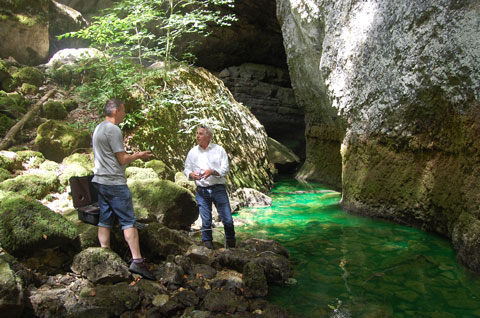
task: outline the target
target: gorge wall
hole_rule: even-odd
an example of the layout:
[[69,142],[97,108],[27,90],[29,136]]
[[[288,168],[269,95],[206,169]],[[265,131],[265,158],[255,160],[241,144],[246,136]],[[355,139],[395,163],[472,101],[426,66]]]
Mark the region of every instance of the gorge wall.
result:
[[451,238],[460,260],[475,272],[480,272],[480,65],[480,1],[349,1],[309,1],[277,0],[277,13],[282,29],[292,83],[299,105],[305,109],[306,117],[307,159],[300,174],[308,178],[332,182],[341,176],[342,204],[349,211],[386,219],[436,232]]

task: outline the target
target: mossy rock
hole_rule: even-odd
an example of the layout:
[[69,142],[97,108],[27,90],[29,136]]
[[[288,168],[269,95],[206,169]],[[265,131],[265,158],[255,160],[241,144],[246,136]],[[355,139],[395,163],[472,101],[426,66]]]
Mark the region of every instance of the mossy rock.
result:
[[13,178],[13,176],[11,172],[3,168],[0,168],[0,183],[4,181],[5,180],[12,178]]
[[154,181],[159,179],[158,176],[154,170],[150,168],[145,168],[130,167],[126,168],[126,176],[129,181],[142,180],[152,179]]
[[167,180],[159,180],[155,181],[149,180],[140,180],[128,182],[133,197],[136,214],[142,215],[146,214],[157,219],[159,223],[173,229],[189,229],[191,225],[198,218],[199,212],[195,199],[191,192],[184,188],[179,186],[172,182]]
[[14,258],[7,254],[2,254],[0,257],[0,309],[3,317],[20,317],[24,309],[24,300],[23,293],[24,285],[22,280],[16,275],[16,271],[11,264],[12,261],[15,261]]
[[136,160],[131,162],[131,163],[128,164],[128,167],[134,167],[141,168],[145,168],[145,162],[140,159],[136,159]]
[[91,147],[91,134],[87,131],[75,131],[64,124],[54,120],[49,120],[38,127],[35,143],[40,152],[44,154],[45,158],[53,161],[60,162],[66,157],[71,154],[78,151],[88,149]]
[[0,136],[5,136],[8,131],[15,123],[15,121],[9,117],[3,114],[0,114]]
[[14,178],[6,180],[0,183],[0,189],[4,191],[10,191],[18,193],[31,198],[42,199],[48,194],[57,190],[58,186],[58,179],[55,173],[51,172],[43,172],[45,173],[27,174],[21,175]]
[[174,176],[172,172],[169,168],[163,161],[154,159],[145,163],[145,167],[153,169],[157,174],[160,179],[169,179]]
[[0,82],[1,82],[6,79],[10,77],[11,77],[10,72],[9,74],[8,68],[6,64],[3,60],[0,60]]
[[62,174],[61,174],[59,179],[61,185],[66,186],[68,183],[70,178],[73,177],[77,177],[93,175],[93,173],[92,169],[88,169],[83,166],[76,163],[72,163],[74,164],[70,164],[63,169]]
[[37,201],[14,193],[2,198],[0,205],[0,243],[4,249],[14,256],[22,256],[30,254],[34,250],[42,249],[59,246],[65,249],[70,249],[74,250],[78,249],[77,231],[74,225],[63,217]]
[[43,73],[38,68],[34,67],[27,66],[27,67],[20,68],[15,72],[11,75],[15,80],[17,84],[17,86],[26,83],[37,86],[38,87],[42,85],[45,79],[45,77]]
[[43,170],[55,172],[55,171],[59,170],[60,166],[59,164],[53,161],[49,160],[45,160],[44,162],[40,164],[39,168]]
[[9,92],[13,92],[17,86],[16,82],[13,78],[9,77],[1,81],[1,86],[4,91]]
[[195,181],[189,181],[188,179],[183,172],[177,172],[175,175],[175,183],[178,185],[187,189],[193,194],[195,194],[196,189],[196,185]]
[[62,162],[63,165],[67,166],[72,164],[76,164],[81,166],[87,169],[93,170],[94,166],[94,162],[93,155],[92,153],[76,153],[64,158]]
[[15,93],[6,95],[5,97],[0,97],[0,109],[4,114],[10,116],[8,117],[15,118],[22,117],[22,115],[26,113],[27,109],[25,108],[27,103],[25,99],[22,95]]
[[64,101],[63,100],[63,104],[67,112],[70,112],[75,109],[78,108],[78,103],[74,100],[72,99],[68,99]]
[[43,113],[46,118],[51,119],[56,119],[61,120],[66,118],[68,114],[68,113],[64,106],[62,102],[58,101],[50,101],[43,105]]
[[22,167],[21,162],[17,160],[17,156],[15,152],[7,151],[0,151],[0,168],[2,168],[8,170],[12,172],[15,170],[23,168]]
[[19,89],[20,92],[25,95],[33,95],[37,94],[39,90],[37,86],[27,83],[23,83]]
[[21,162],[23,164],[27,164],[31,167],[39,167],[45,160],[45,159],[42,153],[36,151],[28,150],[17,151],[17,161]]
[[194,245],[195,243],[185,235],[178,231],[170,229],[157,223],[151,223],[142,230],[140,237],[140,244],[142,248],[142,254],[150,260],[165,260],[170,255],[177,255],[186,253],[190,245]]

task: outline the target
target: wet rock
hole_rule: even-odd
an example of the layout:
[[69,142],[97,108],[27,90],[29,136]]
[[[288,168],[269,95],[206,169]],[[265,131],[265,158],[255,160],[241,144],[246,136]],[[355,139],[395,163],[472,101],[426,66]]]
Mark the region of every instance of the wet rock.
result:
[[242,248],[248,251],[254,252],[258,255],[264,253],[268,253],[268,252],[284,256],[288,258],[289,254],[288,250],[282,245],[274,240],[252,238],[244,241],[239,241],[238,246],[240,248]]
[[180,303],[184,305],[182,306],[189,307],[196,306],[199,302],[199,297],[193,291],[189,290],[183,290],[176,294],[175,296],[175,300]]
[[194,263],[205,264],[209,265],[212,261],[212,258],[214,254],[214,252],[206,247],[202,246],[192,245],[192,247],[191,245],[186,253],[186,256],[190,258]]
[[210,285],[212,289],[217,289],[231,291],[238,295],[242,295],[243,291],[243,287],[242,274],[232,270],[225,269],[218,272],[214,279],[211,281]]
[[242,301],[240,297],[236,296],[233,292],[229,291],[215,290],[211,290],[203,300],[203,308],[209,311],[215,312],[230,313],[234,313],[238,309],[243,308],[246,304]]
[[217,273],[217,271],[212,267],[206,264],[198,264],[194,265],[191,271],[191,275],[195,278],[201,278],[210,279],[215,277]]
[[184,280],[184,272],[182,268],[180,266],[170,262],[165,262],[156,272],[155,270],[155,275],[158,277],[160,281],[170,286],[171,285],[178,286],[182,284]]
[[266,195],[254,189],[248,188],[242,188],[236,190],[231,196],[232,200],[239,202],[238,207],[261,207],[270,206],[272,203],[272,199]]
[[125,262],[116,253],[109,249],[98,247],[93,247],[85,250],[76,255],[71,266],[72,271],[77,274],[85,277],[91,282],[100,284],[109,283],[115,283],[129,279],[131,275]]
[[150,260],[152,261],[157,260],[162,260],[166,259],[168,255],[183,255],[193,242],[184,234],[178,231],[170,229],[160,224],[154,222],[147,224],[149,225],[142,230],[140,236],[140,244],[142,248],[142,254]]
[[264,273],[264,270],[257,262],[251,261],[244,266],[243,274],[244,292],[246,297],[263,297],[267,296],[268,292],[268,287],[267,280]]

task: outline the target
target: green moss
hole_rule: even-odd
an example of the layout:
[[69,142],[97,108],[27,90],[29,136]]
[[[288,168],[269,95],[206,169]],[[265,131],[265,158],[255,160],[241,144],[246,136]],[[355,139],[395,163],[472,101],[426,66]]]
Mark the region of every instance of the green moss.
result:
[[128,167],[126,170],[126,176],[129,180],[133,181],[134,180],[148,180],[146,179],[158,180],[158,176],[154,170],[150,168],[146,168]]
[[6,63],[2,60],[0,60],[0,82],[7,78],[11,77],[10,76]]
[[34,85],[26,83],[23,83],[19,89],[22,94],[29,95],[34,95],[38,93],[38,87]]
[[78,103],[74,100],[72,99],[68,99],[63,102],[64,106],[68,113],[69,112],[70,112],[78,107]]
[[11,77],[10,77],[3,79],[1,82],[1,86],[4,91],[9,92],[13,92],[17,86],[17,83],[15,79]]
[[51,192],[56,191],[58,187],[58,179],[55,173],[51,172],[46,172],[44,173],[30,174],[20,175],[13,179],[9,179],[4,181],[0,184],[0,190],[6,191],[10,191],[18,193],[31,198],[41,199]]
[[0,182],[4,182],[3,181],[13,177],[13,176],[10,171],[7,170],[3,168],[0,168]]
[[60,163],[64,158],[72,153],[82,150],[89,149],[91,146],[91,136],[89,131],[75,131],[63,124],[54,120],[49,120],[38,127],[35,143],[39,151],[43,153],[46,159],[52,160]]
[[29,67],[24,67],[17,70],[12,76],[16,81],[18,85],[22,85],[20,84],[26,83],[34,85],[38,87],[42,85],[45,79],[45,78],[44,74],[37,68],[35,67],[31,67],[27,66]]
[[0,243],[10,254],[15,255],[26,253],[32,249],[38,249],[55,246],[61,246],[66,247],[74,244],[77,234],[75,226],[62,217],[37,201],[15,194],[2,198],[0,205]]
[[16,93],[11,93],[4,97],[0,97],[0,109],[4,114],[8,114],[10,117],[15,118],[21,117],[26,111],[26,102],[25,98],[21,95]]
[[28,150],[22,150],[24,151],[19,151],[15,154],[17,154],[17,161],[21,162],[23,164],[28,164],[29,167],[39,167],[39,165],[45,161],[45,159],[42,153],[36,151]]
[[0,168],[7,169],[5,170],[13,171],[21,168],[21,163],[16,160],[16,157],[14,153],[9,153],[13,155],[13,156],[7,155],[9,156],[0,154]]
[[63,159],[62,164],[67,166],[72,164],[76,164],[81,166],[85,168],[86,169],[93,170],[94,167],[93,156],[90,152],[90,154],[84,153],[75,153]]
[[63,104],[59,101],[50,101],[43,105],[43,112],[44,116],[48,119],[57,119],[61,120],[66,118],[68,114]]
[[134,161],[129,164],[128,167],[132,167],[143,168],[145,167],[145,162],[140,159],[138,159]]
[[0,114],[0,136],[5,136],[8,131],[15,123],[16,122],[9,117],[3,114]]
[[59,170],[59,164],[53,161],[47,160],[44,161],[44,162],[40,164],[39,168],[43,170],[50,171],[54,172],[55,171]]
[[61,185],[66,186],[68,183],[70,178],[73,177],[86,176],[93,175],[93,173],[92,169],[88,169],[83,166],[76,163],[73,163],[64,168],[60,177],[60,181]]

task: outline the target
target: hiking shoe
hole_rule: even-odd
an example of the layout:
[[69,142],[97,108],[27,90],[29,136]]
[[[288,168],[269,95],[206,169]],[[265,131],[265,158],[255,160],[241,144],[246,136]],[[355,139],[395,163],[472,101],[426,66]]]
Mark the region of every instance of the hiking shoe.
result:
[[156,278],[148,269],[145,263],[136,263],[132,262],[129,268],[129,271],[133,273],[138,274],[147,279],[152,280],[156,280]]
[[211,241],[205,241],[204,240],[203,245],[209,249],[213,250],[214,246],[213,248],[213,242]]
[[236,240],[234,239],[232,240],[226,240],[226,244],[227,248],[235,248],[236,244]]

